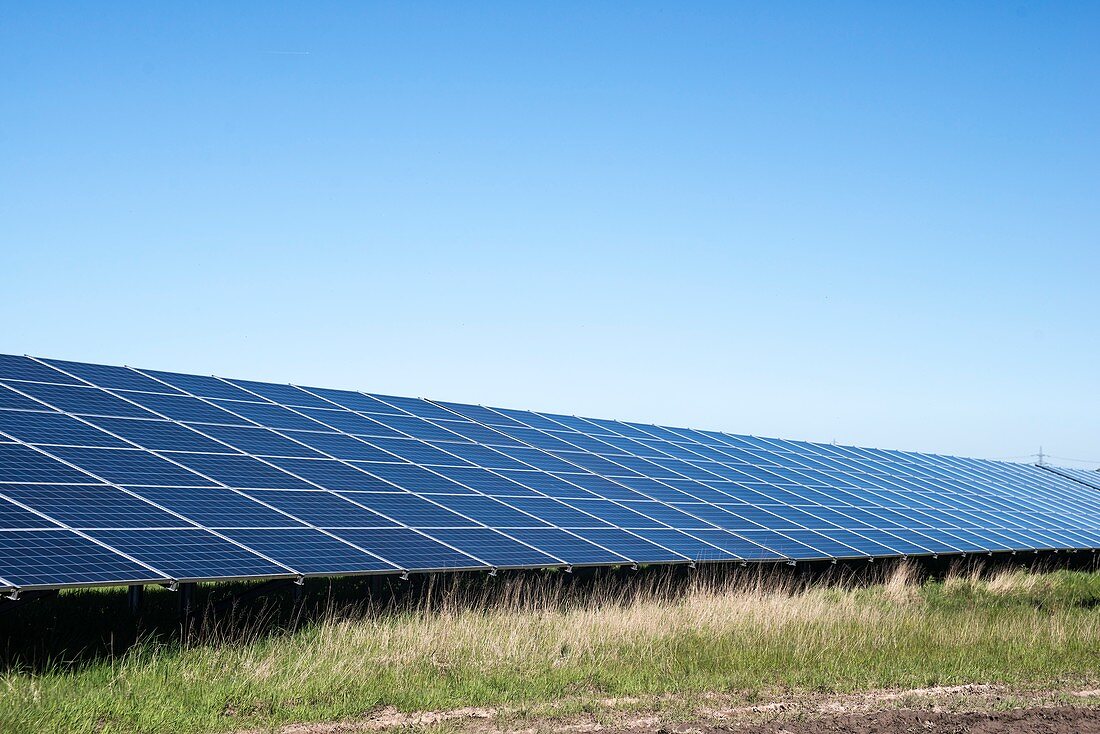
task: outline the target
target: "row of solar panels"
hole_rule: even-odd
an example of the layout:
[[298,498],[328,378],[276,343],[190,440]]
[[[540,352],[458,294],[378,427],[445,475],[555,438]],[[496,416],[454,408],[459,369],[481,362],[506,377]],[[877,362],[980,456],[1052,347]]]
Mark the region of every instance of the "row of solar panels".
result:
[[782,561],[1020,551],[1100,548],[1100,492],[1073,472],[1000,462],[819,444],[314,388],[0,355],[0,588],[44,588],[77,585],[471,569],[735,561]]
[[1100,470],[1089,471],[1085,470],[1059,467],[1055,467],[1043,465],[1043,467],[1061,476],[1068,478],[1073,479],[1093,488],[1100,489]]

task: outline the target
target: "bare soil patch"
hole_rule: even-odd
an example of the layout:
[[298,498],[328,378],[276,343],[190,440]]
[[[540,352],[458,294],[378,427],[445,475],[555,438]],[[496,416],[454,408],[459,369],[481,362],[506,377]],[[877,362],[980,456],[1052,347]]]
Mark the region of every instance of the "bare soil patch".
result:
[[[904,690],[885,690],[846,695],[832,695],[805,693],[773,696],[766,700],[751,700],[740,694],[684,694],[643,697],[607,698],[587,701],[584,714],[567,713],[579,700],[564,699],[552,708],[522,711],[506,708],[464,708],[442,711],[401,712],[389,707],[367,713],[358,719],[327,723],[291,725],[275,730],[279,734],[347,734],[395,731],[445,731],[451,734],[739,734],[909,734],[1100,734],[1100,690],[1094,686],[1061,690],[1023,690],[993,685],[966,685]],[[258,729],[239,734],[262,734]]]
[[[718,732],[744,734],[978,734],[1100,734],[1100,710],[1072,706],[1029,708],[998,712],[976,712],[964,713],[907,709],[839,715],[824,715],[820,717],[780,723],[741,725],[726,727],[672,727],[655,731],[664,734],[714,734]],[[652,732],[652,729],[633,729],[620,732]]]

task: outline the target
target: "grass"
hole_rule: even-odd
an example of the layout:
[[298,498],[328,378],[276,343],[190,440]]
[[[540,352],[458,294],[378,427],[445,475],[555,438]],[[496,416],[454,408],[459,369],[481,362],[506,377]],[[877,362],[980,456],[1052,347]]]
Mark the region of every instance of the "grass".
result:
[[[764,695],[777,689],[835,692],[993,682],[1030,687],[1094,683],[1100,669],[1100,572],[1010,572],[954,574],[943,581],[918,581],[914,567],[901,565],[873,582],[836,581],[802,584],[782,573],[719,578],[646,574],[629,584],[610,577],[586,585],[558,574],[428,583],[414,593],[371,605],[333,598],[329,586],[315,583],[316,598],[294,611],[278,605],[205,627],[183,642],[164,627],[129,633],[121,590],[72,592],[9,615],[0,631],[5,666],[0,669],[0,732],[216,732],[354,717],[384,705],[408,711],[474,706],[589,708],[605,697],[712,691]],[[173,594],[151,592],[149,617],[169,620]],[[360,595],[363,582],[348,581],[347,596]]]

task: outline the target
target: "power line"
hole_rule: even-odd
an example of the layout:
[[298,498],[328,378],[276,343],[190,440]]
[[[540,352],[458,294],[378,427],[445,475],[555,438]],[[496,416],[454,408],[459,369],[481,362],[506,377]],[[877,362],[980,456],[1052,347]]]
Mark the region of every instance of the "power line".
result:
[[1040,447],[1038,453],[1022,455],[998,457],[993,457],[993,460],[1002,461],[1008,461],[1024,459],[1035,459],[1037,464],[1045,466],[1046,460],[1051,459],[1078,463],[1095,464],[1100,465],[1100,459],[1083,459],[1058,456],[1047,453]]
[[1067,461],[1083,463],[1087,463],[1100,464],[1100,459],[1094,459],[1090,460],[1055,456],[1047,454],[1046,457],[1056,459],[1062,461]]

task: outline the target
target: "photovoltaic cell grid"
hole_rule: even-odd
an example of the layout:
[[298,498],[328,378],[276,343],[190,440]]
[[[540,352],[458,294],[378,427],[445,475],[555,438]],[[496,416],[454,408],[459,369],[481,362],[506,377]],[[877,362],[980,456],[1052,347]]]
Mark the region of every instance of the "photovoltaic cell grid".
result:
[[1044,466],[1049,470],[1067,478],[1074,479],[1087,485],[1100,489],[1100,470],[1089,471],[1078,469],[1070,469],[1059,467],[1054,467]]
[[0,588],[42,588],[82,585],[476,569],[710,562],[771,562],[1045,550],[1095,550],[1100,544],[1100,473],[972,459],[801,442],[334,390],[0,355]]

